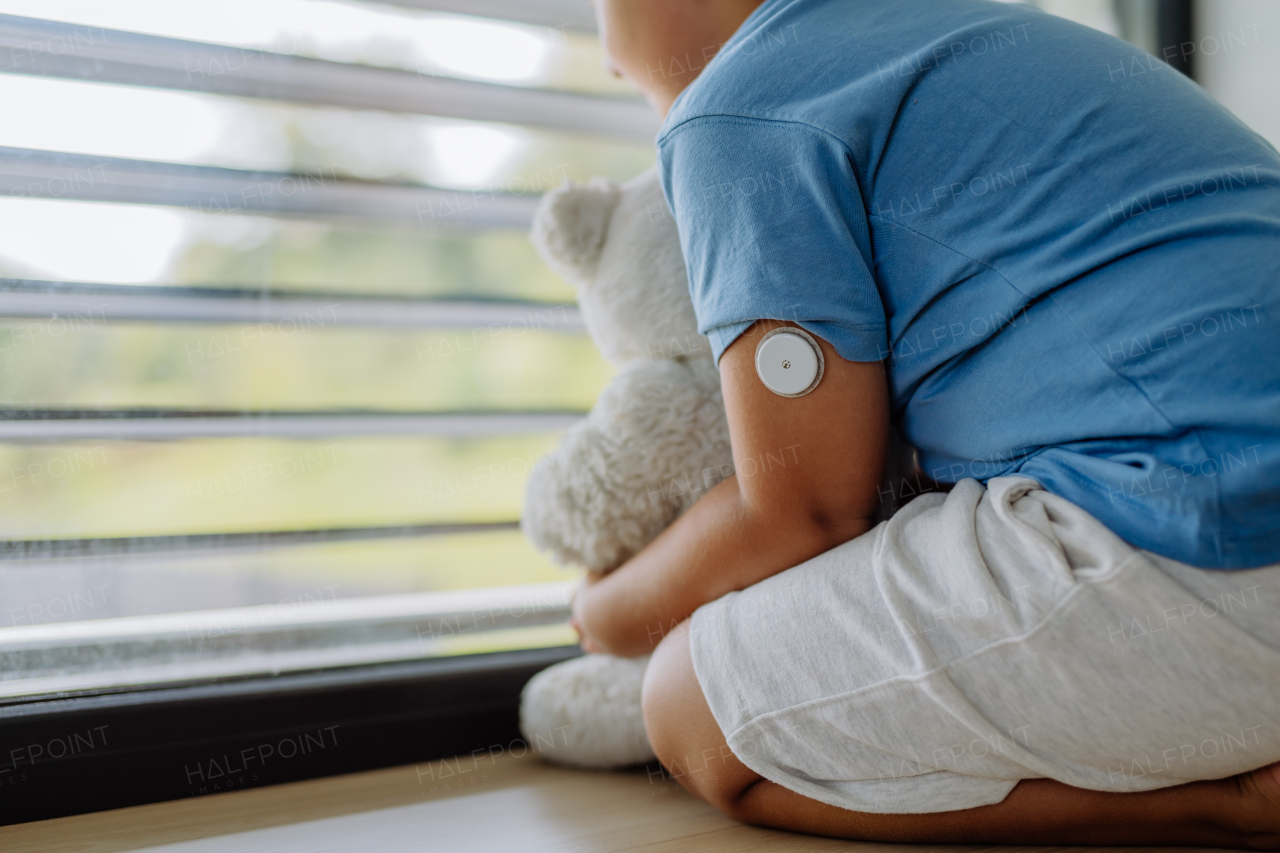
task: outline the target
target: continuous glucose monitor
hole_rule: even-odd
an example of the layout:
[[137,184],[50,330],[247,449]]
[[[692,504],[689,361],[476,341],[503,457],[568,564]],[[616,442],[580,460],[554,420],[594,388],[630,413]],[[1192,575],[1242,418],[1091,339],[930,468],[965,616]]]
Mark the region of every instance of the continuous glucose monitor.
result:
[[800,328],[782,327],[767,333],[757,345],[755,360],[758,375],[767,388],[776,394],[786,397],[797,397],[806,395],[817,386],[823,375],[824,363],[821,350],[814,338]]

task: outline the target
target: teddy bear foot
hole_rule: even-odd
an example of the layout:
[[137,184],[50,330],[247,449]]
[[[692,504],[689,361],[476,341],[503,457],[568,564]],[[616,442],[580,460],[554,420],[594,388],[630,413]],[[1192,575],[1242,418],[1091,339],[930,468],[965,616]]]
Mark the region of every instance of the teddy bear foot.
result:
[[637,658],[620,658],[605,654],[588,654],[553,666],[535,675],[524,687],[521,695],[520,728],[531,749],[557,763],[584,768],[601,769],[622,767],[650,762],[656,759],[645,732],[641,706],[641,689],[648,656]]

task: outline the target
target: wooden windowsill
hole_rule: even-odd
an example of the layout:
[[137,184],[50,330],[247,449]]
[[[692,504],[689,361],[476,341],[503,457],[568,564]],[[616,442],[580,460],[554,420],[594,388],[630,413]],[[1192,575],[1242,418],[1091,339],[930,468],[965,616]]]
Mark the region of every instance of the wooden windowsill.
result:
[[[549,851],[644,851],[652,853],[696,850],[700,853],[773,853],[955,851],[955,847],[856,843],[764,830],[737,824],[684,792],[673,780],[642,770],[607,773],[582,772],[558,767],[535,757],[489,759],[483,753],[473,761],[470,757],[220,794],[0,828],[0,848],[9,853],[121,853],[168,844],[163,853],[405,853],[423,851]],[[999,850],[1047,853],[1066,848],[1010,847]]]

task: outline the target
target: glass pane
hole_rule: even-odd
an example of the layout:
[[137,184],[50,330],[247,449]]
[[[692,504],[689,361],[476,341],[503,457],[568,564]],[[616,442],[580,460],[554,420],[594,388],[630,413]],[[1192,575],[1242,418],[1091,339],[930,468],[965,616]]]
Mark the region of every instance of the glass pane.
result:
[[0,100],[13,115],[40,116],[40,121],[10,121],[0,124],[0,146],[256,170],[302,171],[372,180],[405,181],[458,189],[524,194],[544,191],[570,178],[583,181],[597,174],[624,180],[654,162],[650,147],[498,124],[325,107],[310,107],[192,93],[6,74],[0,75]]
[[260,608],[259,616],[265,618],[291,612],[305,612],[337,601],[370,596],[563,582],[575,575],[552,565],[516,531],[324,544],[248,552],[194,555],[168,554],[128,558],[80,560],[0,561],[0,628],[50,624],[73,621],[243,607]]
[[[468,437],[337,435],[322,439],[253,436],[139,441],[46,439],[0,443],[0,538],[17,541],[242,535],[184,551],[176,542],[102,556],[21,557],[23,545],[0,550],[0,696],[222,677],[570,642],[566,585],[577,573],[555,567],[509,526],[521,517],[525,482],[538,459],[554,451],[560,431]],[[0,319],[0,407],[15,409],[155,409],[364,412],[370,419],[406,412],[584,411],[614,373],[585,335],[509,323],[475,329],[360,327],[286,320],[266,323],[111,321],[89,313]],[[363,297],[501,299],[537,302],[565,321],[576,291],[545,267],[521,230],[474,231],[435,222],[338,222],[312,214],[284,217],[183,207],[176,194],[155,206],[62,200],[51,188],[37,197],[0,198],[0,277],[105,284],[193,286],[332,294],[335,304]],[[0,100],[16,118],[0,126],[0,146],[198,166],[310,173],[368,183],[360,198],[374,197],[381,182],[533,197],[568,179],[628,179],[654,163],[651,147],[519,127],[354,109],[326,108],[70,80],[0,75]],[[605,71],[596,38],[571,31],[337,0],[230,0],[216,4],[142,0],[0,0],[0,12],[510,85],[635,97]],[[257,533],[337,530],[367,537],[350,541],[267,547]],[[499,624],[452,632],[449,614],[480,605],[505,608]],[[496,522],[501,530],[402,537],[385,528]],[[191,636],[184,626],[245,618],[255,628]],[[514,611],[526,585],[537,602],[527,617]]]
[[432,229],[360,227],[258,216],[218,215],[159,207],[11,198],[0,198],[0,277],[134,284],[156,283],[314,290],[405,296],[479,296],[527,299],[556,303],[573,302],[576,292],[538,259],[525,234],[516,232],[458,233]]
[[135,0],[105,3],[100,0],[0,0],[0,14],[13,14],[337,61],[383,66],[507,84],[635,96],[632,88],[607,73],[597,39],[562,28],[542,27],[457,15],[415,11],[382,5],[328,0],[221,0],[217,3],[174,2],[170,0]]
[[53,444],[0,444],[0,536],[7,539],[89,538],[387,526],[432,523],[511,521],[520,518],[525,478],[538,459],[554,450],[557,434],[541,434],[472,439],[384,436],[299,440],[267,438],[225,438],[172,441],[83,441]]
[[325,326],[340,306],[336,302],[327,313],[323,309],[298,321],[288,318],[272,323],[223,325],[105,322],[90,313],[55,319],[0,320],[0,406],[14,408],[179,408],[250,410],[367,409],[397,411],[500,410],[586,410],[613,372],[586,336],[536,330],[566,314],[565,304],[536,310],[531,324],[522,319],[494,327],[415,331]]

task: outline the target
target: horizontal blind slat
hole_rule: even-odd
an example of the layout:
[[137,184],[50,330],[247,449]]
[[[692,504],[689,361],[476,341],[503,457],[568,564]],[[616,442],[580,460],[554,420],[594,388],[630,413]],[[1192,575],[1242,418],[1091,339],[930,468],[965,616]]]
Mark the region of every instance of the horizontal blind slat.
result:
[[497,325],[517,331],[548,331],[579,333],[586,329],[577,306],[510,300],[444,299],[404,299],[371,297],[348,293],[296,292],[166,286],[113,285],[0,279],[0,317],[63,317],[68,323],[119,320],[213,323],[294,323],[294,328],[307,330],[337,327],[444,328],[481,330]]
[[537,203],[537,196],[445,190],[419,185],[366,182],[339,178],[332,169],[303,173],[252,171],[4,147],[0,147],[0,196],[142,204],[184,208],[195,213],[264,214],[367,222],[414,223],[425,229],[527,229]]
[[568,132],[592,134],[646,144],[652,142],[661,122],[642,101],[471,81],[425,73],[336,62],[114,30],[4,15],[0,19],[0,72],[123,84],[270,100],[508,123]]
[[598,32],[593,10],[588,0],[381,0],[390,5],[422,10],[455,13],[565,29],[592,34]]
[[74,411],[0,409],[0,441],[63,441],[85,439],[120,440],[167,440],[216,437],[267,437],[300,439],[336,436],[394,436],[415,435],[466,438],[562,431],[579,422],[586,413],[576,412],[455,412],[433,413],[341,412],[275,413],[261,412],[215,412],[100,410]]
[[0,699],[111,688],[193,682],[413,659],[450,652],[450,640],[462,635],[480,637],[507,630],[563,624],[569,617],[574,583],[564,582],[336,600],[305,607],[248,607],[174,613],[0,629]]
[[0,540],[0,561],[100,559],[121,556],[180,553],[187,555],[210,552],[219,552],[364,541],[512,531],[518,529],[519,521],[440,523],[370,527],[337,528],[127,537],[103,537],[75,539]]

